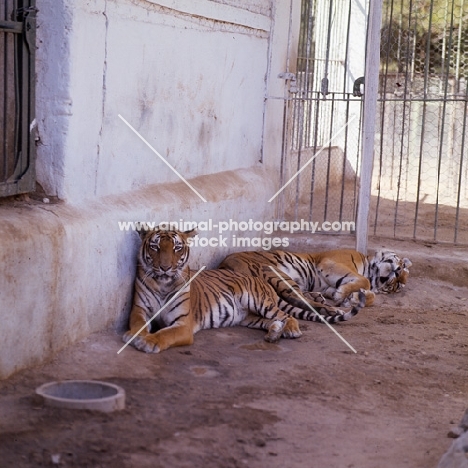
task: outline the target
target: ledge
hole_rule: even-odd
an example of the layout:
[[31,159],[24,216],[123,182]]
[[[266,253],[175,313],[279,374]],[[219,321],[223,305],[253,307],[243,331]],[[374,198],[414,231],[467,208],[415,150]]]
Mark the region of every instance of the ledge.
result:
[[196,2],[192,0],[146,0],[147,2],[185,14],[192,16],[199,17],[221,22],[229,23],[253,29],[269,32],[271,27],[271,20],[269,17],[240,8],[221,3],[202,1]]

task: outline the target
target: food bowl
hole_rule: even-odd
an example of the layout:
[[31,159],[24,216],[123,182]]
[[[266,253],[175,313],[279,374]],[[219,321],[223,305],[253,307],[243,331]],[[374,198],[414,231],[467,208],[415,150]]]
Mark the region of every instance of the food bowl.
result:
[[42,385],[36,389],[36,394],[42,398],[44,404],[49,406],[73,409],[82,409],[109,412],[125,409],[125,391],[120,387],[114,384],[100,381],[86,380],[69,380],[63,381],[50,382]]

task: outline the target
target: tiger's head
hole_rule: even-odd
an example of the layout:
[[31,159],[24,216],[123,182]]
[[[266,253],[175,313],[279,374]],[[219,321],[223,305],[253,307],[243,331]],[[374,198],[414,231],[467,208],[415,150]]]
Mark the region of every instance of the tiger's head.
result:
[[372,277],[371,281],[373,290],[382,293],[395,293],[400,291],[406,284],[409,274],[409,269],[412,265],[412,262],[407,258],[400,259],[393,251],[378,251],[370,262],[372,273]]
[[157,229],[147,231],[143,230],[138,231],[142,242],[139,253],[139,265],[144,271],[146,277],[151,277],[156,280],[161,281],[171,281],[174,279],[183,277],[185,268],[189,258],[190,250],[190,244],[189,239],[197,235],[196,229],[184,232],[173,230]]

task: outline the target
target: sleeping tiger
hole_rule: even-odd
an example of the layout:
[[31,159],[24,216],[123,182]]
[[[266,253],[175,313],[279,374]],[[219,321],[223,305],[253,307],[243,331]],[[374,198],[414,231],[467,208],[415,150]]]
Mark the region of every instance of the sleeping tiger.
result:
[[[188,280],[193,275],[188,266],[189,254],[189,239],[197,234],[195,230],[185,232],[157,229],[153,231],[140,231],[142,242],[138,256],[138,263],[133,304],[130,316],[130,330],[123,335],[123,342],[129,342],[139,350],[156,353],[174,346],[189,345],[193,343],[195,333],[202,329],[224,327],[239,325],[267,330],[265,340],[271,342],[279,340],[281,336],[288,338],[296,338],[302,334],[295,316],[308,320],[317,321],[321,319],[311,310],[304,310],[304,302],[302,308],[293,306],[280,299],[271,285],[256,277],[226,270],[201,271],[188,285]],[[364,295],[362,294],[361,303],[348,312],[339,311],[335,314],[324,318],[327,322],[334,323],[347,320],[356,314],[364,304]],[[170,303],[180,289],[182,292]]]
[[373,305],[376,293],[390,293],[399,292],[405,285],[409,275],[409,268],[413,263],[407,258],[400,259],[393,251],[379,251],[373,256],[365,256],[355,250],[347,249],[341,249],[312,254],[302,254],[280,251],[264,252],[244,252],[231,254],[223,260],[218,268],[231,270],[243,274],[261,277],[274,287],[281,298],[289,302],[291,298],[291,290],[275,288],[277,282],[275,276],[267,267],[272,267],[282,272],[288,279],[292,288],[301,290],[305,296],[317,301],[321,295],[332,302],[333,306],[347,307],[360,302],[360,292],[365,291],[365,306]]

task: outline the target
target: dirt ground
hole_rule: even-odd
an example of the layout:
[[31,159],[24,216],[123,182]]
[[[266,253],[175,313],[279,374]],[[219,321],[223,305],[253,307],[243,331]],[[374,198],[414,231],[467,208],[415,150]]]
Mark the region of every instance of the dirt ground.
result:
[[[376,241],[371,247],[391,247],[414,260],[412,275],[403,293],[390,296],[378,296],[375,306],[363,310],[351,321],[334,327],[357,351],[356,355],[324,325],[301,322],[303,337],[274,344],[263,342],[263,332],[241,328],[210,330],[197,333],[194,346],[170,349],[158,355],[147,355],[129,347],[117,355],[122,344],[119,333],[111,330],[95,334],[63,352],[43,366],[19,373],[0,384],[0,467],[36,467],[40,466],[138,468],[178,467],[323,468],[434,468],[453,440],[446,437],[452,426],[457,425],[468,405],[468,269],[465,261],[468,250],[430,245]],[[98,379],[118,384],[126,390],[126,410],[112,413],[56,409],[42,406],[34,397],[34,389],[45,382],[63,379]]]

